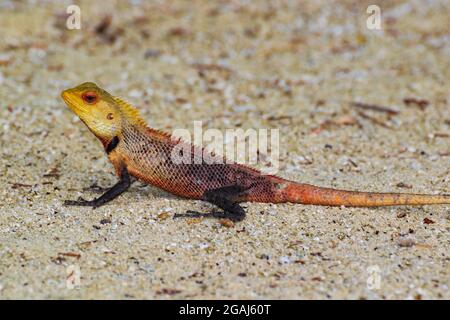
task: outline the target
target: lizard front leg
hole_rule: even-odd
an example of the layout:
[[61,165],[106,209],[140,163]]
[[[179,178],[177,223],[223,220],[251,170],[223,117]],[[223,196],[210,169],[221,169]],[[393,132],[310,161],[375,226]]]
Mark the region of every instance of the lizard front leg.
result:
[[99,197],[92,200],[86,200],[80,197],[78,200],[66,200],[63,205],[70,206],[90,206],[94,208],[94,209],[103,205],[112,200],[121,194],[129,188],[131,184],[131,181],[129,173],[125,166],[122,166],[120,173],[120,180],[113,186],[103,194]]

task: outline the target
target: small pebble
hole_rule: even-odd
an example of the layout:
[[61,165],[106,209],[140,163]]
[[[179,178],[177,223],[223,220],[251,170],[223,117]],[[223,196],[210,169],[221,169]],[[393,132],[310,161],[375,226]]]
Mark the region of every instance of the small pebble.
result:
[[147,264],[147,265],[140,266],[139,269],[146,272],[147,273],[151,273],[155,271],[152,265]]
[[287,256],[283,256],[279,258],[279,263],[282,264],[289,264],[291,261],[289,257]]
[[165,220],[170,217],[170,213],[168,212],[162,212],[158,214],[158,219],[161,220]]
[[408,235],[406,236],[400,236],[397,240],[397,242],[400,247],[412,247],[415,243],[415,239],[412,235]]
[[227,218],[223,218],[219,220],[219,223],[223,226],[229,228],[234,227],[234,225],[235,225],[233,221]]
[[145,51],[144,56],[146,58],[156,58],[160,56],[162,52],[160,50],[154,49],[149,49]]
[[401,211],[397,213],[397,218],[402,218],[406,216],[406,212],[405,211]]

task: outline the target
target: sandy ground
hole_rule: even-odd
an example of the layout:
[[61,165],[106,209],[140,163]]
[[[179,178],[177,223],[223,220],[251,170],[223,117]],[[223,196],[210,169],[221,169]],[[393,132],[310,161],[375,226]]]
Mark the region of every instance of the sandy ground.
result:
[[[202,202],[179,199],[153,187],[135,183],[129,191],[111,203],[96,210],[62,206],[62,200],[97,196],[92,185],[109,186],[117,181],[98,141],[61,101],[60,90],[91,80],[138,106],[150,125],[169,131],[178,128],[192,129],[194,120],[202,120],[206,128],[272,128],[280,130],[280,176],[319,185],[361,190],[430,193],[449,193],[450,75],[450,9],[447,1],[378,2],[382,15],[382,30],[369,30],[366,26],[368,2],[358,1],[265,2],[235,1],[153,2],[135,1],[81,2],[81,30],[66,30],[64,13],[69,1],[39,1],[39,5],[3,0],[0,6],[0,298],[52,299],[101,298],[171,299],[175,298],[374,299],[449,299],[450,270],[449,205],[361,209],[289,205],[248,204],[248,217],[231,227],[213,218],[173,218],[189,209],[207,213],[213,208]],[[380,106],[382,110],[372,110],[367,104]]]

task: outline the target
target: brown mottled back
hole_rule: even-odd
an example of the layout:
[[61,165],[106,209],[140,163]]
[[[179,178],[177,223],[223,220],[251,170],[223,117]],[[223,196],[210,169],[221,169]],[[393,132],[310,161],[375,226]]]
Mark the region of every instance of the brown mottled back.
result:
[[[171,193],[190,198],[201,199],[205,191],[238,184],[249,190],[241,201],[273,202],[276,191],[276,184],[272,176],[265,176],[256,170],[242,165],[221,163],[212,163],[215,158],[212,154],[199,148],[173,138],[169,135],[149,128],[139,128],[129,125],[123,125],[121,141],[117,147],[117,153],[126,155],[125,163],[130,173],[143,181],[159,187]],[[176,163],[171,155],[175,147],[179,148],[181,143],[185,150],[190,150],[192,162],[188,163]],[[200,159],[203,151],[203,161],[198,163],[193,159]],[[280,182],[281,178],[274,178]]]

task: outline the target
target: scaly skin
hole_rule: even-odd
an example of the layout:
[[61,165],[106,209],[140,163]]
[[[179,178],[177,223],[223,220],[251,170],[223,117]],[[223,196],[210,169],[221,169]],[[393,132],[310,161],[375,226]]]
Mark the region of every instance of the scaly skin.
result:
[[[62,97],[68,106],[72,109],[103,144],[108,156],[120,178],[120,182],[99,198],[92,200],[66,201],[70,205],[86,205],[96,207],[108,202],[127,189],[131,182],[129,175],[182,197],[194,199],[200,199],[211,202],[232,214],[243,215],[243,209],[237,204],[241,202],[255,202],[278,203],[286,202],[317,205],[366,207],[402,205],[450,204],[450,195],[432,195],[360,192],[331,189],[298,183],[270,175],[263,175],[257,170],[235,163],[210,163],[214,156],[204,151],[173,138],[169,134],[147,127],[136,109],[119,98],[114,97],[93,83],[88,82],[62,92]],[[190,151],[192,157],[196,157],[203,152],[203,162],[198,164],[194,160],[187,164],[172,161],[172,151],[180,146]]]

